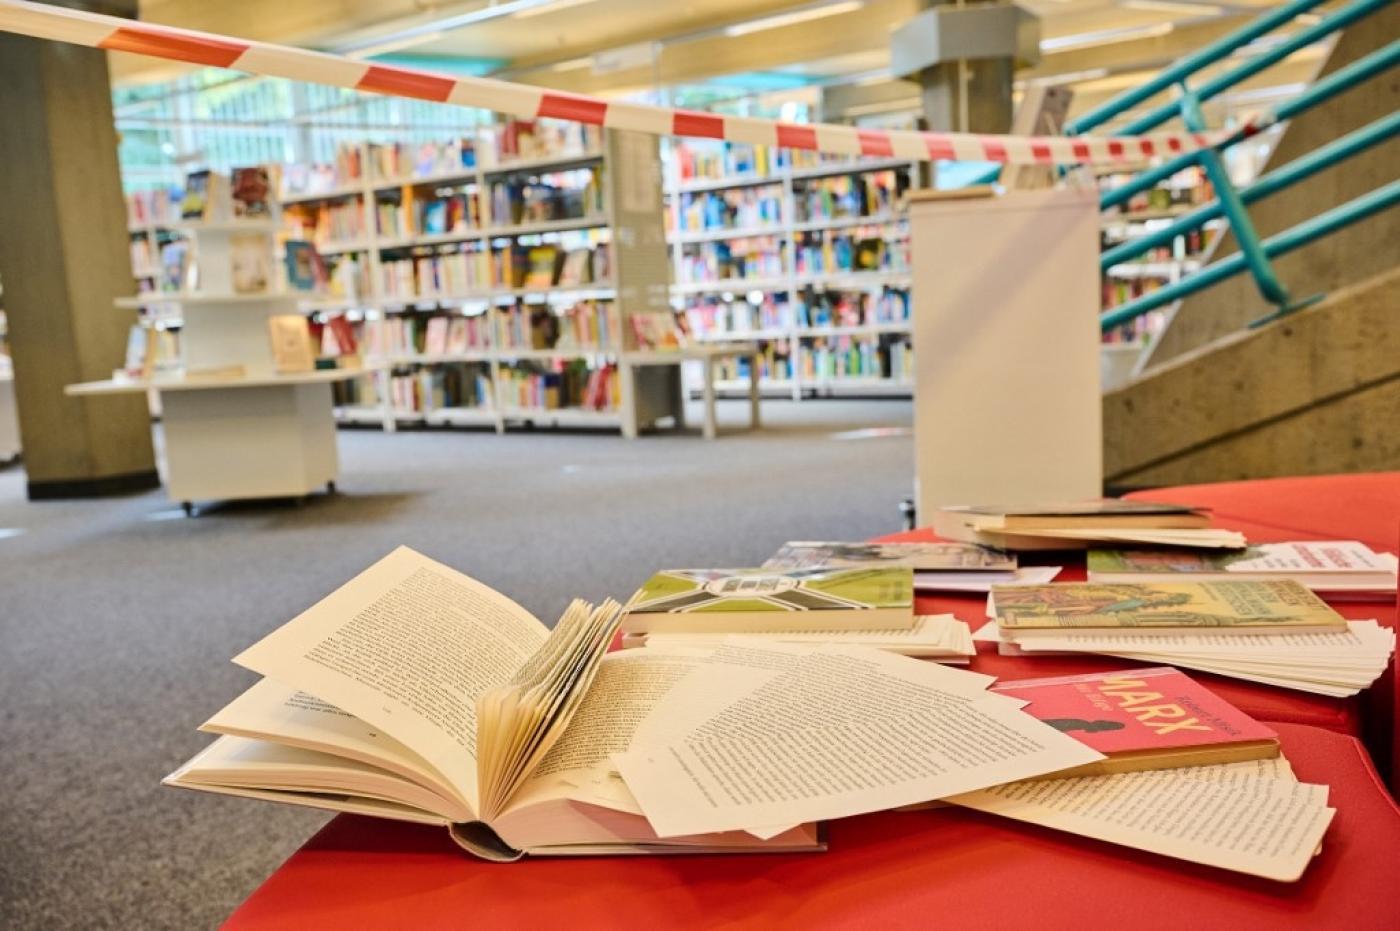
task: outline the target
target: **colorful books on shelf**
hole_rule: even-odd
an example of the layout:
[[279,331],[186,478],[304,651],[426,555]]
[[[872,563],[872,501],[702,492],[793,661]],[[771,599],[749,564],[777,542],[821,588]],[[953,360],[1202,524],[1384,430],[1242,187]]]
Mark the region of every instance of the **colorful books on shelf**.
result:
[[1152,545],[1219,549],[1241,549],[1247,544],[1242,533],[1209,528],[1210,514],[1206,510],[1166,503],[1106,499],[1097,501],[1018,507],[990,506],[943,507],[934,513],[933,529],[940,537],[984,544],[1010,550],[1086,549],[1091,543]]
[[670,312],[634,312],[628,316],[633,338],[633,348],[646,351],[667,351],[680,349],[680,338],[674,317]]
[[706,282],[754,279],[779,278],[786,274],[787,267],[781,238],[771,236],[759,236],[721,241],[684,244],[681,258],[682,282]]
[[720,633],[686,632],[640,634],[623,634],[621,641],[623,648],[654,647],[693,647],[716,649],[728,640],[750,644],[781,643],[804,645],[821,645],[856,646],[954,665],[967,665],[977,652],[968,625],[952,615],[916,615],[913,628],[872,631],[858,630],[813,630],[771,633]]
[[140,191],[135,191],[127,195],[126,201],[129,227],[134,231],[144,232],[146,228],[168,226],[179,221],[183,199],[183,192],[177,188],[161,187]]
[[232,212],[233,218],[261,219],[269,217],[272,212],[272,192],[274,188],[272,177],[272,169],[265,165],[233,168],[230,177]]
[[366,237],[365,212],[359,200],[287,205],[282,210],[283,225],[290,238],[310,240],[323,250],[362,244]]
[[504,407],[533,410],[557,410],[572,409],[599,412],[616,410],[620,404],[620,385],[616,366],[612,364],[590,367],[582,360],[574,359],[542,364],[500,366],[497,384],[498,395]]
[[1177,669],[1156,667],[1048,678],[1004,681],[992,686],[994,692],[1028,703],[1022,710],[1104,754],[1107,758],[1056,774],[1061,778],[1232,763],[1275,758],[1280,754],[1277,735]]
[[316,352],[306,317],[299,314],[270,315],[267,319],[274,369],[279,374],[292,374],[310,372],[316,368]]
[[711,180],[716,181],[733,178],[763,177],[775,174],[790,163],[794,150],[745,143],[729,142],[703,143],[677,142],[673,147],[673,161],[680,181]]
[[563,171],[506,176],[490,183],[489,194],[491,224],[498,227],[569,220],[584,221],[603,217],[605,213],[602,182],[602,165],[596,165]]
[[495,166],[508,167],[512,161],[529,161],[553,158],[567,158],[586,155],[600,150],[603,143],[603,127],[569,121],[540,119],[536,120],[509,120],[483,131],[488,152],[493,153]]
[[288,288],[295,291],[314,292],[328,288],[328,273],[326,264],[315,248],[314,244],[304,240],[287,240],[284,244],[284,264]]
[[782,193],[776,182],[768,186],[746,187],[692,194],[682,193],[677,207],[678,231],[682,233],[740,231],[779,225],[782,221]]
[[220,221],[227,219],[231,208],[228,178],[221,173],[205,169],[190,173],[185,178],[183,198],[181,202],[181,218],[186,221],[197,221],[201,222]]
[[272,236],[262,233],[240,233],[229,236],[231,271],[231,283],[233,291],[240,294],[262,293],[271,290],[275,284],[274,249]]
[[621,627],[626,634],[693,632],[710,633],[774,633],[831,630],[906,630],[914,627],[912,573],[907,566],[879,568],[787,569],[680,569],[657,572],[631,598]]
[[1319,541],[1255,544],[1243,550],[1222,553],[1159,549],[1091,549],[1088,554],[1088,577],[1091,582],[1157,583],[1181,580],[1214,581],[1233,579],[1266,580],[1291,579],[1332,598],[1396,597],[1397,560],[1395,554],[1377,553],[1359,541]]
[[831,220],[861,218],[878,218],[882,215],[888,215],[896,208],[900,197],[909,185],[908,171],[888,169],[809,179],[800,179],[796,184],[794,199],[797,223],[814,223]]

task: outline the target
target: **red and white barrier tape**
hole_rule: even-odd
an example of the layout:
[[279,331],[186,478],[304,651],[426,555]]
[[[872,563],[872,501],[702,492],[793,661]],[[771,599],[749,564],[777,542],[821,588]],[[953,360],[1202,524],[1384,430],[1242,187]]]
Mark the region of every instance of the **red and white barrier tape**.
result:
[[1137,161],[1156,155],[1172,155],[1215,145],[1215,133],[1168,133],[1131,137],[1097,137],[1021,136],[862,129],[830,124],[798,124],[618,102],[485,78],[453,76],[374,64],[324,53],[173,28],[20,0],[0,0],[0,30],[27,36],[319,84],[491,110],[523,118],[556,118],[653,134],[715,139],[849,155],[927,160],[989,161],[1010,164],[1062,164]]

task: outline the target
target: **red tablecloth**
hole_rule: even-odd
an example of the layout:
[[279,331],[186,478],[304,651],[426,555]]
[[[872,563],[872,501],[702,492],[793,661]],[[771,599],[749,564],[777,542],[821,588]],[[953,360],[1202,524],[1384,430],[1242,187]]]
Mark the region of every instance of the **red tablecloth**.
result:
[[1278,884],[956,809],[863,816],[831,824],[829,853],[793,855],[540,859],[499,866],[476,861],[459,852],[443,830],[340,815],[284,864],[231,918],[226,927],[235,931],[337,928],[376,929],[734,929],[1041,929],[1131,928],[1135,931],[1242,931],[1246,929],[1387,929],[1400,927],[1400,901],[1391,892],[1400,851],[1400,813],[1380,784],[1357,740],[1315,727],[1278,725],[1285,752],[1301,779],[1330,784],[1332,804],[1339,809],[1320,854],[1297,884]]

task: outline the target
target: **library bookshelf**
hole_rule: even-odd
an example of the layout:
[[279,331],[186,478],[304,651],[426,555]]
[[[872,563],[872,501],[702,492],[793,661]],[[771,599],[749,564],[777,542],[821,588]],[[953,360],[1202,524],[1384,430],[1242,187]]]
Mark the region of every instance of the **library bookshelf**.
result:
[[[760,391],[799,400],[808,395],[911,394],[913,381],[909,290],[911,282],[907,223],[900,208],[901,193],[918,182],[918,164],[895,159],[825,159],[809,153],[736,144],[685,143],[673,147],[666,187],[673,274],[672,301],[692,340],[701,344],[740,339],[758,341],[761,355]],[[749,387],[741,367],[729,366],[715,385],[721,392]]]
[[[278,374],[269,329],[269,317],[298,313],[299,293],[284,289],[275,252],[276,204],[271,201],[267,217],[170,222],[169,228],[185,238],[197,259],[198,289],[117,299],[119,308],[174,307],[180,329],[178,367],[132,376],[120,373],[109,380],[68,385],[66,393],[77,396],[136,393],[158,396],[163,422],[167,493],[191,515],[197,501],[262,498],[303,497],[322,488],[333,492],[338,466],[331,385],[359,375],[347,369],[321,369],[294,374]],[[253,287],[237,269],[251,263],[257,282]]]
[[[488,427],[501,432],[514,425],[612,428],[629,437],[667,421],[679,427],[684,419],[679,367],[689,354],[657,345],[651,335],[672,332],[657,141],[644,134],[541,121],[537,124],[510,124],[439,146],[360,146],[324,185],[283,195],[284,225],[292,234],[312,241],[331,266],[332,297],[301,305],[312,315],[344,314],[357,322],[366,361],[379,367],[374,375],[338,392],[337,422],[395,428],[405,425]],[[751,346],[718,347],[706,357],[744,356]]]

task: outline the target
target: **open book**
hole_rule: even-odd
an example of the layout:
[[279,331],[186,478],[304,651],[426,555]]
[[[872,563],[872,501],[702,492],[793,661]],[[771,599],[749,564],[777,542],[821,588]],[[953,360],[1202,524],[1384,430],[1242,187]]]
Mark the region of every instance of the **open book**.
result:
[[611,600],[595,608],[575,600],[552,631],[514,602],[480,583],[405,548],[400,548],[237,657],[234,662],[267,676],[203,725],[220,738],[165,780],[167,785],[446,826],[462,847],[489,860],[513,860],[525,852],[541,854],[811,850],[823,847],[814,825],[800,825],[764,839],[742,830],[660,839],[643,815],[589,802],[580,787],[608,779],[611,755],[629,749],[633,731],[649,709],[694,667],[683,652],[635,651],[603,657],[619,623],[622,607]]

